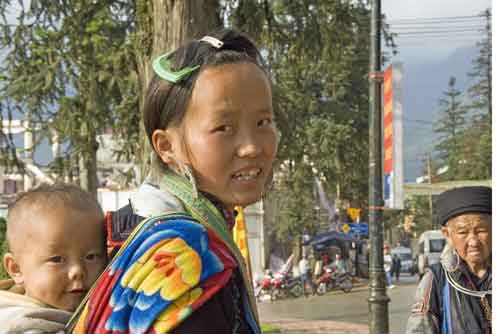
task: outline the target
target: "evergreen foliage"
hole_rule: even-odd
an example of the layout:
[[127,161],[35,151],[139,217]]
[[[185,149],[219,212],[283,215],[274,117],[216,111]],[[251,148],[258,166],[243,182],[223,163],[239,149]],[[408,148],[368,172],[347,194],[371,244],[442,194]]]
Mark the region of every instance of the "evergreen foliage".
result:
[[456,78],[450,77],[448,85],[448,89],[443,93],[444,97],[439,101],[441,109],[441,117],[437,123],[435,130],[440,136],[439,141],[435,147],[439,153],[442,160],[447,167],[448,165],[448,171],[445,175],[445,180],[455,180],[459,172],[460,166],[464,162],[462,155],[460,138],[463,138],[465,129],[467,109],[464,107],[460,98],[461,92],[455,87],[456,83]]
[[262,47],[271,72],[273,83],[275,114],[282,136],[276,169],[276,182],[274,190],[269,196],[278,198],[278,209],[273,222],[279,240],[287,243],[291,237],[297,238],[306,229],[310,235],[319,228],[319,222],[314,212],[313,177],[315,173],[326,181],[325,187],[331,200],[351,200],[361,207],[366,207],[368,190],[368,113],[369,9],[363,1],[348,2],[335,0],[308,1],[239,1],[238,7],[233,0],[233,11],[228,20],[237,26],[252,27],[250,31]]
[[[83,185],[94,194],[97,186],[96,181],[95,155],[97,148],[96,135],[113,126],[119,135],[127,141],[137,141],[137,131],[129,125],[137,123],[137,103],[135,66],[132,48],[128,34],[132,25],[133,7],[121,1],[101,1],[75,0],[70,3],[60,0],[33,0],[28,8],[18,8],[19,14],[15,22],[8,22],[6,14],[15,4],[8,0],[1,0],[0,5],[3,22],[0,32],[0,47],[7,52],[2,67],[2,98],[10,98],[27,117],[41,125],[47,136],[54,130],[62,141],[70,142],[69,154],[83,159],[80,172],[89,176]],[[132,153],[125,144],[120,153],[126,156]]]
[[[472,68],[468,75],[474,82],[467,90],[466,95],[456,89],[454,79],[450,79],[449,87],[441,101],[441,109],[443,116],[436,125],[435,131],[442,135],[439,142],[436,146],[441,158],[440,165],[448,167],[448,171],[436,179],[439,180],[480,180],[491,179],[492,171],[492,88],[491,84],[492,66],[491,60],[492,50],[491,21],[491,12],[488,8],[484,13],[486,21],[486,37],[478,43],[479,53],[472,63]],[[467,98],[471,101],[465,104],[461,101]]]

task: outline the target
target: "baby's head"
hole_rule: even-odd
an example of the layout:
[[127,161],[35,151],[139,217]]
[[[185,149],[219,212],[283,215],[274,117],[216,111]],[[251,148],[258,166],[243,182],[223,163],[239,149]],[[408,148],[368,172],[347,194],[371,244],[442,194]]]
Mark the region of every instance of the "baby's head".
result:
[[[202,39],[188,42],[172,53],[156,60],[153,66],[156,74],[149,86],[144,108],[144,126],[149,139],[161,163],[177,170],[182,170],[178,164],[189,166],[193,172],[199,190],[212,194],[228,206],[247,205],[255,202],[261,197],[272,170],[272,165],[277,149],[278,136],[274,121],[271,86],[263,61],[256,46],[245,36],[230,30],[222,30]],[[182,70],[187,74],[179,75]]]
[[7,219],[7,239],[9,251],[4,256],[3,265],[13,280],[24,287],[26,295],[53,307],[68,311],[74,311],[93,283],[104,269],[106,264],[105,236],[104,231],[104,216],[98,202],[87,193],[74,185],[60,184],[56,185],[43,185],[19,195],[9,207]]

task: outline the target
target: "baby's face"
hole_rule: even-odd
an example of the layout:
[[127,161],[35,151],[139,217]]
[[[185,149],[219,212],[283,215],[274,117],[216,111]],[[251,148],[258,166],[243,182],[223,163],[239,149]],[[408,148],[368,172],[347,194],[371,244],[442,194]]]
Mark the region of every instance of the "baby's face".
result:
[[74,311],[99,275],[104,270],[106,263],[104,240],[101,218],[94,213],[83,212],[58,205],[46,211],[37,210],[30,220],[25,222],[26,229],[23,234],[25,249],[16,255],[21,272],[26,295],[56,308],[68,311]]

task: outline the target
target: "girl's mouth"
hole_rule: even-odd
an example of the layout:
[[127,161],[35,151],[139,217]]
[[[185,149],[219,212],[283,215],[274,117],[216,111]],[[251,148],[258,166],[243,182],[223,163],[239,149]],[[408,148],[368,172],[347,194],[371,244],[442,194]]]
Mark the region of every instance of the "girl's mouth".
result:
[[260,168],[250,168],[252,169],[248,169],[240,171],[232,175],[233,178],[239,181],[250,181],[255,179],[262,173],[262,169]]

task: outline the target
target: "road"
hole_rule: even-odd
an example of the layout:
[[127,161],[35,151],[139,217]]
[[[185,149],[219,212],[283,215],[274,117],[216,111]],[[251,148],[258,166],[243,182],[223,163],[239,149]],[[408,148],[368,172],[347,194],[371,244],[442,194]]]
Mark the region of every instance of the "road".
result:
[[[296,299],[289,299],[272,302],[263,302],[259,303],[259,313],[262,322],[277,322],[285,320],[323,320],[338,321],[355,325],[359,328],[364,327],[367,334],[368,316],[368,305],[367,301],[368,293],[368,288],[365,284],[354,288],[350,293],[345,293],[338,291],[332,292],[326,295],[322,296],[301,297]],[[409,311],[413,301],[418,278],[402,275],[401,280],[394,289],[388,290],[388,295],[391,300],[389,308],[390,334],[400,334],[404,333]],[[355,333],[362,333],[361,330]]]

